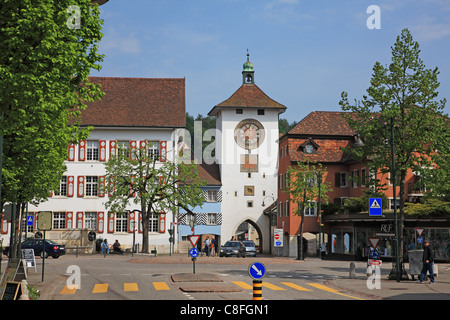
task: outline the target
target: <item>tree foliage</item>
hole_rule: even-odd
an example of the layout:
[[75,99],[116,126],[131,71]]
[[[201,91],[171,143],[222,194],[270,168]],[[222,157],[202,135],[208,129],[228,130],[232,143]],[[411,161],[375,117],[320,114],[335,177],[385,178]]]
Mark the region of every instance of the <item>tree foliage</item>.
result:
[[[442,111],[446,103],[446,99],[438,100],[438,68],[427,69],[419,55],[420,51],[418,42],[414,41],[408,29],[403,29],[392,48],[392,61],[387,67],[376,61],[373,69],[373,73],[367,93],[361,101],[356,101],[352,106],[348,100],[348,93],[342,92],[340,104],[343,110],[352,112],[345,115],[350,126],[360,134],[365,146],[358,149],[349,147],[348,152],[361,160],[367,160],[372,172],[392,172],[392,143],[394,146],[394,153],[396,173],[395,181],[399,189],[400,210],[399,219],[399,234],[403,234],[404,209],[406,192],[405,181],[407,171],[411,170],[418,173],[432,166],[440,158],[435,157],[435,152],[443,138],[443,130],[448,124]],[[394,142],[391,138],[392,129],[394,134]]]
[[[98,6],[90,4],[91,0],[44,0],[40,1],[26,0],[5,0],[0,3],[0,111],[3,118],[0,125],[4,141],[3,150],[2,181],[2,203],[11,202],[18,205],[32,201],[39,202],[47,199],[51,191],[57,187],[64,171],[64,161],[67,157],[67,146],[69,142],[76,142],[88,132],[79,128],[79,112],[86,107],[86,103],[102,97],[100,87],[90,83],[88,77],[91,71],[100,69],[99,63],[103,58],[98,52],[97,44],[102,37]],[[76,5],[80,10],[81,23],[79,29],[68,29],[67,22],[70,16],[66,9],[71,5]]]
[[204,200],[201,187],[207,183],[199,177],[197,166],[193,164],[175,163],[171,161],[160,162],[158,158],[149,156],[144,147],[136,150],[118,147],[117,156],[112,156],[105,164],[106,171],[105,184],[99,192],[109,193],[109,198],[105,205],[112,213],[121,214],[131,209],[133,205],[138,205],[142,215],[143,245],[142,251],[148,253],[149,232],[150,228],[149,223],[150,216],[171,212],[175,215],[180,207],[191,213],[190,208],[203,205]]

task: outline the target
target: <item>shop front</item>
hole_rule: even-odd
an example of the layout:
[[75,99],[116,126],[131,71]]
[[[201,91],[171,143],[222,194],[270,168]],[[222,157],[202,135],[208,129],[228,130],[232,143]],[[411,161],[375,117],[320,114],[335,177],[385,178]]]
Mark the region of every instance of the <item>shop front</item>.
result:
[[[329,243],[330,252],[332,257],[354,260],[367,260],[369,256],[370,251],[375,245],[381,259],[391,260],[395,255],[395,223],[392,215],[386,214],[382,217],[371,217],[361,214],[343,215],[324,216],[324,223],[329,225],[331,243]],[[404,224],[403,239],[404,243],[403,248],[403,255],[406,259],[409,250],[422,249],[424,240],[429,240],[436,261],[450,262],[450,217],[436,219],[405,219]]]

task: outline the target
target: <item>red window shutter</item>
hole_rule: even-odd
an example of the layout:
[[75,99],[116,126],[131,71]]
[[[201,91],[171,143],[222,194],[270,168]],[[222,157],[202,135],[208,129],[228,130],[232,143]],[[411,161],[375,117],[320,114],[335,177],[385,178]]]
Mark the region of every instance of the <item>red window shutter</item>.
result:
[[142,212],[139,212],[138,217],[138,233],[142,233],[143,232],[142,217]]
[[145,140],[141,141],[140,142],[140,155],[142,159],[142,160],[146,161],[147,157],[147,141]]
[[86,141],[82,140],[81,140],[79,144],[79,161],[85,161],[86,157]]
[[108,213],[108,224],[107,229],[108,233],[114,233],[115,218],[115,214],[113,213]]
[[129,233],[133,233],[133,230],[136,230],[137,225],[136,227],[135,225],[133,229],[133,221],[136,221],[136,212],[134,211],[130,211],[128,215],[128,229]]
[[105,215],[104,212],[98,212],[97,217],[97,232],[99,233],[103,233],[104,228],[104,224],[105,218],[104,220]]
[[68,229],[72,229],[73,227],[73,212],[67,212],[66,215],[66,228]]
[[84,197],[84,191],[85,177],[83,176],[78,176],[77,194],[78,197]]
[[111,140],[110,143],[110,157],[116,156],[117,154],[117,141],[115,140]]
[[73,197],[74,195],[74,176],[67,176],[67,197]]
[[167,141],[160,141],[160,160],[161,162],[165,162],[167,157]]
[[68,161],[74,161],[75,159],[75,145],[73,144],[69,144],[68,147]]
[[105,177],[103,176],[99,176],[99,187],[98,196],[100,197],[104,197],[105,195]]
[[76,229],[82,229],[83,227],[83,216],[84,216],[83,212],[77,212],[76,219]]
[[[0,230],[1,234],[7,234],[8,232],[8,220],[4,219],[2,219],[1,222],[1,228]],[[2,253],[0,253],[0,254],[4,254]]]
[[99,161],[106,161],[106,141],[104,140],[100,140],[99,143]]
[[165,233],[166,225],[166,214],[164,213],[160,213],[158,220],[158,232],[161,233]]

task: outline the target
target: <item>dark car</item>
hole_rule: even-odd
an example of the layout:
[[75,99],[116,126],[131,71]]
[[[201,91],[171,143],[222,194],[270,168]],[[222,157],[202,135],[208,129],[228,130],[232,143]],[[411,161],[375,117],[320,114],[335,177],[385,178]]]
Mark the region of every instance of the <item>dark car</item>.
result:
[[[46,239],[45,242],[46,243],[45,248],[45,253],[46,251],[45,257],[51,256],[55,259],[62,255],[66,253],[65,247],[62,245],[60,245],[55,242],[51,240]],[[34,256],[43,256],[43,239],[28,239],[21,243],[21,249],[34,249]],[[6,247],[4,251],[5,254],[8,255],[9,247]]]
[[252,256],[256,257],[257,255],[257,251],[256,246],[254,242],[250,240],[246,240],[242,241],[246,248],[246,255],[248,256]]
[[221,247],[220,252],[220,257],[226,256],[225,257],[236,255],[234,256],[241,257],[245,257],[246,255],[246,248],[244,244],[240,241],[228,241]]

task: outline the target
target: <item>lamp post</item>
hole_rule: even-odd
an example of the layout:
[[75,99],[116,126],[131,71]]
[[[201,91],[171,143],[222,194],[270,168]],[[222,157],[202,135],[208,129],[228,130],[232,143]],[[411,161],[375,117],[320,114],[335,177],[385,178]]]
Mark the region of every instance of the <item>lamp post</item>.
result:
[[134,256],[135,244],[135,230],[136,222],[137,221],[133,220],[131,222],[131,227],[133,231],[133,237],[132,252],[132,257]]
[[321,223],[322,225],[321,218],[321,188],[322,176],[322,172],[319,171],[317,174],[318,178],[318,189],[319,187],[318,194],[318,206],[319,224],[319,259],[322,260],[322,252],[321,247],[322,243],[321,230]]

